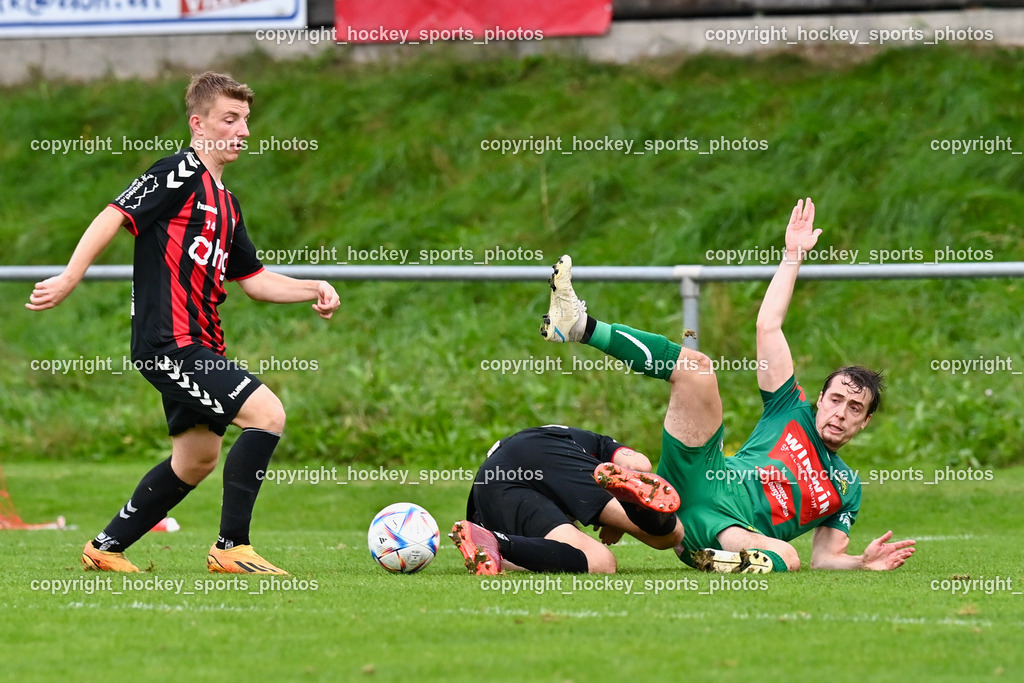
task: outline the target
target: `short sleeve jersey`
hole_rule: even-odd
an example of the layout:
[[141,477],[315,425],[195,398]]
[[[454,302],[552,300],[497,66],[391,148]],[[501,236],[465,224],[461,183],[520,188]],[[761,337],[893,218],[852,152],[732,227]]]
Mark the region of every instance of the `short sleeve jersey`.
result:
[[[540,473],[529,478],[516,479],[510,486],[533,489],[553,501],[559,501],[565,496],[576,496],[580,502],[586,499],[586,494],[580,495],[571,486],[579,477],[581,472],[586,472],[585,480],[591,488],[594,484],[591,473],[598,463],[611,461],[617,451],[626,447],[612,437],[581,429],[559,425],[546,425],[522,430],[495,443],[488,452],[487,459],[477,476],[477,487],[484,471],[498,461],[505,463],[511,461],[520,469]],[[475,496],[471,492],[467,508],[467,518],[473,520],[476,514]],[[572,510],[564,506],[565,514],[572,516]],[[504,479],[496,478],[497,485],[503,485]]]
[[768,536],[788,541],[818,526],[832,527],[848,534],[857,517],[861,500],[861,484],[856,472],[847,466],[838,455],[827,448],[816,429],[814,413],[794,376],[774,392],[761,392],[764,408],[762,416],[747,441],[737,454],[726,459],[726,465],[744,484],[751,498],[756,530]]
[[626,447],[611,437],[582,429],[553,424],[521,430],[512,436],[494,443],[487,456],[504,446],[515,446],[517,452],[523,453],[523,458],[533,459],[542,464],[556,458],[564,457],[592,459],[594,464],[613,460],[616,451]]
[[242,280],[257,274],[264,269],[247,234],[239,205],[235,197],[214,179],[191,148],[158,161],[109,205],[128,217],[127,229],[135,236],[132,313],[132,358],[150,357],[198,343],[224,356],[224,337],[217,308],[226,298],[224,280]]

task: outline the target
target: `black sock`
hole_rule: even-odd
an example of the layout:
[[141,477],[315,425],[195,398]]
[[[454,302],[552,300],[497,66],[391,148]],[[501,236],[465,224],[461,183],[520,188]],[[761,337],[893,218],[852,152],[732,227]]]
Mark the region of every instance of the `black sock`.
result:
[[122,552],[140,538],[155,525],[195,487],[180,480],[171,468],[171,459],[169,458],[151,469],[141,480],[131,498],[93,542],[95,548],[112,552]]
[[519,536],[511,536],[495,533],[502,557],[517,565],[535,572],[587,573],[589,568],[585,552],[565,543],[548,539]]
[[596,328],[598,320],[588,314],[588,319],[585,325],[585,330],[580,342],[584,344],[589,342]]
[[253,508],[273,452],[281,438],[279,434],[260,429],[245,428],[230,450],[225,460],[223,476],[224,486],[220,531],[217,547],[223,549],[250,544],[249,533]]
[[662,536],[670,534],[674,530],[676,517],[674,513],[659,512],[631,503],[622,502],[621,504],[629,519],[644,532],[653,536]]

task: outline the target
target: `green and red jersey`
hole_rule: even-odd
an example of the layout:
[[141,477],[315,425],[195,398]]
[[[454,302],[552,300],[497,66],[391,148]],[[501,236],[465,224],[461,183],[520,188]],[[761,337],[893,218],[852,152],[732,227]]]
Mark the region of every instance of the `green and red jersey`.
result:
[[725,460],[727,468],[744,483],[751,500],[754,514],[753,524],[761,534],[788,541],[820,526],[834,528],[848,534],[857,516],[861,501],[861,484],[857,474],[834,452],[827,448],[816,428],[814,411],[794,376],[774,392],[761,392],[764,408],[762,416],[740,451]]

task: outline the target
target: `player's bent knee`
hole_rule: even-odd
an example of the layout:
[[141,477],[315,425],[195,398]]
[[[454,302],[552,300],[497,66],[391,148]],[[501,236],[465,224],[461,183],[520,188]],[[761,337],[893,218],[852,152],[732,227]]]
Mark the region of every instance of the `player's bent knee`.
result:
[[673,383],[700,381],[717,381],[711,359],[705,354],[696,350],[683,347],[680,351],[676,364],[669,381]]
[[798,554],[796,550],[793,546],[786,544],[786,546],[779,554],[787,566],[787,570],[791,572],[799,571],[801,567],[801,562]]
[[775,553],[782,559],[786,566],[787,571],[794,572],[801,570],[801,560],[795,548],[790,544],[786,542],[781,542],[777,544],[754,544],[754,547],[770,550]]
[[615,557],[611,551],[603,547],[591,550],[589,548],[583,552],[587,555],[588,567],[588,573],[609,574],[617,573],[617,562]]
[[219,459],[219,453],[193,452],[186,454],[172,454],[172,470],[179,479],[191,486],[195,486],[202,482],[206,477],[214,471]]
[[548,533],[544,538],[567,544],[583,552],[587,561],[587,572],[592,573],[615,573],[617,569],[616,560],[612,552],[599,541],[584,533],[574,526],[567,523],[557,527]]
[[216,468],[219,458],[222,441],[222,437],[210,431],[206,425],[201,425],[172,437],[171,467],[176,476],[188,485],[196,486]]
[[218,459],[217,457],[197,463],[196,463],[191,466],[191,471],[201,479],[204,479],[216,469]]
[[256,428],[280,434],[284,431],[286,420],[286,415],[283,405],[278,397],[266,386],[261,386],[245,401],[235,420],[236,424],[243,428]]

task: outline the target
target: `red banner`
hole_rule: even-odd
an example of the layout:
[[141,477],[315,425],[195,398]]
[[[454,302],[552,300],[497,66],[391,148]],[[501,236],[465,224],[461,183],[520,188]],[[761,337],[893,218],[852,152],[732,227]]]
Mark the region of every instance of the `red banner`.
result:
[[608,30],[612,16],[611,0],[564,0],[557,2],[546,0],[431,0],[335,0],[336,41],[352,43],[378,43],[427,44],[453,40],[468,41],[482,44],[503,40],[541,40],[548,37],[565,36],[601,35]]

